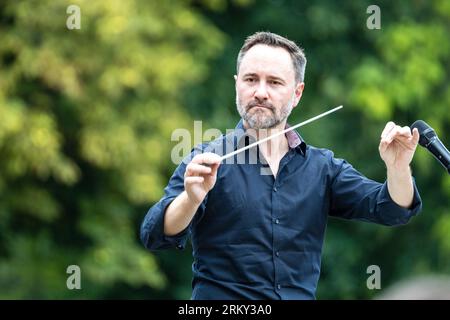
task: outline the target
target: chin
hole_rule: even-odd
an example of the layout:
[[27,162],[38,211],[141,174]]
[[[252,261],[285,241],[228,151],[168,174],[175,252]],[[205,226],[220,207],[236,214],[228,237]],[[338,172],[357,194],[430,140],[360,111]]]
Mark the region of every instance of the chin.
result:
[[256,129],[269,129],[273,127],[275,125],[271,122],[267,121],[248,121],[249,124],[251,128]]

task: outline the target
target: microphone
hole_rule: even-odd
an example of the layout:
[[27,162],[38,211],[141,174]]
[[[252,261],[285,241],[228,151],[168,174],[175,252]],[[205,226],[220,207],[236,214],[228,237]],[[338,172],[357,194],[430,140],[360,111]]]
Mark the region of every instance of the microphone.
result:
[[437,160],[445,167],[450,175],[450,152],[439,139],[436,134],[434,130],[425,122],[421,120],[416,120],[411,126],[411,131],[415,128],[417,128],[420,136],[419,140],[419,144],[429,150]]

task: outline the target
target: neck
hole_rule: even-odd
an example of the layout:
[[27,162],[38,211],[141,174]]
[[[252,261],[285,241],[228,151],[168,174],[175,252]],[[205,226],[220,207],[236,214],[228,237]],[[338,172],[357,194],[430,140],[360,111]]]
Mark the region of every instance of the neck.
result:
[[[280,158],[287,152],[288,148],[288,142],[286,137],[283,133],[283,135],[279,135],[259,145],[259,148],[266,158],[272,159],[273,158]],[[271,128],[265,129],[254,129],[249,127],[244,119],[244,126],[247,130],[247,132],[258,140],[260,140],[270,136],[284,130],[286,126],[286,120],[276,126]]]

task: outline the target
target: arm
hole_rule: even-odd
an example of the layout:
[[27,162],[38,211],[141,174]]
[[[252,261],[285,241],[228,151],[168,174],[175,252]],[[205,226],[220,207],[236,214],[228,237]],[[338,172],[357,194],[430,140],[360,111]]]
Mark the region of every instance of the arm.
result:
[[[164,224],[164,234],[170,236],[176,235],[185,229],[189,225],[203,200],[214,185],[216,181],[217,172],[220,162],[220,157],[212,153],[204,153],[194,157],[191,162],[187,165],[184,177],[184,191],[170,204],[165,213]],[[211,167],[202,165],[203,163],[210,164]]]
[[344,160],[335,158],[331,156],[331,175],[333,178],[330,190],[331,201],[329,214],[336,217],[348,219],[364,221],[391,226],[405,224],[414,216],[420,212],[422,205],[421,199],[413,180],[412,179],[413,195],[413,202],[408,208],[398,205],[392,198],[389,191],[388,182],[380,183],[369,179],[359,172]]
[[164,234],[168,236],[173,236],[181,232],[189,225],[198,209],[201,203],[194,203],[189,197],[184,190],[177,198],[175,198],[167,208],[165,212],[164,223]]
[[387,167],[387,181],[383,184],[371,180],[365,177],[346,162],[332,158],[331,164],[333,180],[331,186],[331,201],[330,215],[348,219],[354,219],[373,222],[385,225],[397,225],[407,223],[411,217],[421,211],[422,203],[418,191],[414,183],[409,166],[416,148],[419,138],[418,132],[415,128],[412,134],[409,128],[396,126],[393,122],[389,122],[383,131],[379,147],[380,155]]
[[[189,225],[196,214],[202,214],[205,208],[206,194],[205,190],[213,186],[212,180],[216,176],[218,165],[214,165],[209,168],[199,165],[200,168],[194,168],[196,162],[202,163],[209,161],[203,159],[209,155],[205,154],[196,155],[187,166],[184,162],[179,165],[172,176],[165,190],[164,195],[157,203],[150,208],[141,225],[140,232],[140,238],[145,247],[150,250],[155,250],[176,247],[180,249],[184,248],[189,232]],[[200,182],[203,177],[200,177],[202,168],[206,168],[206,171],[213,169],[214,177],[209,178],[207,176],[204,182]],[[212,184],[203,184],[207,181],[211,182]]]
[[411,171],[409,167],[402,170],[398,170],[390,168],[387,168],[387,180],[388,190],[391,197],[393,201],[402,207],[407,208],[411,207],[413,200],[414,191],[412,178]]
[[381,135],[381,139],[379,147],[380,156],[386,165],[387,171],[387,183],[389,194],[394,202],[400,206],[408,209],[413,203],[414,190],[410,167],[409,167],[419,140],[419,133],[415,128],[412,134],[409,126],[401,127],[392,122],[388,122]]

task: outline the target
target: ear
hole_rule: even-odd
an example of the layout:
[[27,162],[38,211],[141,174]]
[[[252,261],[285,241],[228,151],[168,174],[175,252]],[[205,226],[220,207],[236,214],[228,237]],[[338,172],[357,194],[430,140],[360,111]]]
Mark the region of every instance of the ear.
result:
[[293,106],[297,106],[300,100],[301,99],[305,84],[303,83],[305,82],[298,82],[295,87],[295,91],[294,92],[295,98]]
[[234,75],[235,83],[237,80],[237,75]]

